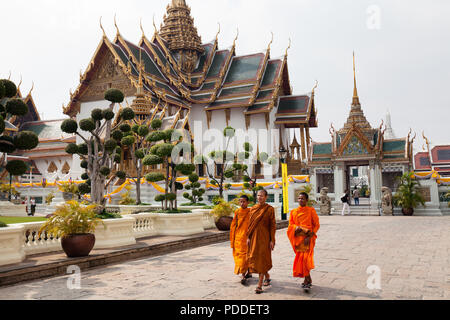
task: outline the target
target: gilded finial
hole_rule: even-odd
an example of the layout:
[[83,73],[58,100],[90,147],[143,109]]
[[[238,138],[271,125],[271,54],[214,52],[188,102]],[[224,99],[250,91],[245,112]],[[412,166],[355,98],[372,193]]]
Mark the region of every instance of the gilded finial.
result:
[[144,38],[145,37],[145,33],[142,25],[142,18],[140,18],[140,28],[142,32],[142,37]]
[[218,24],[219,28],[217,33],[216,36],[215,41],[218,42],[218,37],[221,31],[221,26],[219,22]]
[[155,21],[155,15],[153,15],[153,24],[155,32],[156,34],[157,32],[157,27]]
[[268,45],[268,49],[269,51],[272,43],[273,43],[274,35],[272,31],[271,34],[271,40]]
[[236,43],[236,42],[239,37],[239,28],[237,28],[237,34],[234,40],[233,45],[234,47]]
[[381,122],[381,126],[380,124],[379,130],[381,131],[384,124],[384,120],[382,118]]
[[291,47],[291,38],[289,38],[289,44],[287,48],[285,53],[285,57],[287,57],[288,53],[288,51]]
[[32,81],[32,86],[27,96],[30,96],[34,88],[34,81]]
[[414,132],[414,137],[412,138],[410,143],[412,144],[415,140],[417,136],[417,134],[418,133]]
[[114,16],[114,24],[117,31],[117,35],[121,34],[120,33],[117,23],[116,18],[116,13]]
[[20,81],[17,87],[17,94],[19,92],[21,84],[22,84],[22,74],[20,77]]
[[106,38],[106,34],[104,29],[102,25],[102,15],[100,18],[100,27],[103,33],[103,37]]
[[312,95],[316,94],[315,93],[315,90],[318,86],[318,82],[319,81],[315,80],[315,85],[312,90]]

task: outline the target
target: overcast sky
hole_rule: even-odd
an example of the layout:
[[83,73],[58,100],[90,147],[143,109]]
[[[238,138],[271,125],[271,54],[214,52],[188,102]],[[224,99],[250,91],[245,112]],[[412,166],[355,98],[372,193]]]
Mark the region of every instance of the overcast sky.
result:
[[[349,113],[353,90],[352,51],[356,52],[358,91],[364,112],[372,127],[378,127],[389,108],[395,133],[399,137],[406,136],[411,126],[421,137],[422,130],[434,144],[450,144],[449,124],[450,112],[450,1],[444,0],[421,1],[413,0],[358,1],[354,0],[186,0],[191,7],[195,23],[203,42],[208,42],[214,38],[220,22],[219,48],[231,46],[238,27],[237,55],[249,54],[263,50],[267,47],[273,33],[272,58],[282,56],[291,37],[292,43],[288,60],[290,79],[295,95],[310,92],[316,80],[320,83],[315,95],[320,127],[310,131],[314,141],[321,142],[330,140],[328,130],[332,122],[337,130],[342,127]],[[116,12],[121,35],[136,44],[142,35],[138,24],[141,17],[148,39],[153,35],[153,16],[159,26],[170,0],[17,0],[2,2],[0,17],[2,36],[0,55],[0,78],[6,78],[12,70],[12,80],[18,83],[22,74],[23,81],[21,88],[24,95],[30,90],[33,80],[35,84],[33,96],[43,119],[63,118],[61,105],[69,102],[69,90],[75,91],[79,81],[80,70],[85,70],[102,36],[98,19],[103,16],[103,25],[109,38],[113,40],[116,33],[113,20]],[[424,141],[420,136],[415,143],[416,150],[421,149]]]

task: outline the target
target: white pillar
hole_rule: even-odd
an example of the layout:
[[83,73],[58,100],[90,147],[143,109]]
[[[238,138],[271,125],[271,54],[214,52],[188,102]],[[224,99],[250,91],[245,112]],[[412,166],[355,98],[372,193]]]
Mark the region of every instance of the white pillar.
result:
[[341,204],[340,200],[344,193],[344,184],[345,178],[343,165],[335,165],[334,172],[334,179],[335,195],[335,199],[334,204]]
[[379,164],[372,164],[369,166],[370,170],[370,195],[371,207],[374,208],[378,208],[381,204],[381,196],[382,180],[382,176],[381,169]]

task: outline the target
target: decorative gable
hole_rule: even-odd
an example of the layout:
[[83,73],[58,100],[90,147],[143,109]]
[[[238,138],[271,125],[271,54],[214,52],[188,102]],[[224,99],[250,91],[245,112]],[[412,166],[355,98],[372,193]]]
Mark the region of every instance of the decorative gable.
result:
[[364,155],[370,154],[369,153],[367,149],[364,145],[356,136],[352,136],[352,137],[347,145],[344,149],[342,155],[345,156]]

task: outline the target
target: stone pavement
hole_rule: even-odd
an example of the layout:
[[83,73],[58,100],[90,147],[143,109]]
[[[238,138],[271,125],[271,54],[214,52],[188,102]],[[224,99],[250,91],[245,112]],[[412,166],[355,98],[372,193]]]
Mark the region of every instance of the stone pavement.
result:
[[[226,242],[165,255],[105,267],[81,272],[81,289],[67,289],[73,276],[65,276],[0,288],[0,299],[42,299],[47,300],[89,299],[158,300],[162,299],[177,300],[229,299],[234,300],[351,299],[450,299],[450,217],[362,217],[322,216],[316,247],[315,260],[316,268],[312,273],[314,286],[310,294],[303,293],[299,285],[301,280],[292,278],[292,264],[294,255],[286,236],[286,229],[277,230],[277,244],[273,254],[272,285],[261,295],[254,294],[257,278],[252,279],[246,288],[239,283],[239,278],[233,274],[234,265],[230,246]],[[380,289],[368,289],[368,279],[373,279],[375,274],[367,274],[369,266],[377,266],[380,271]]]

